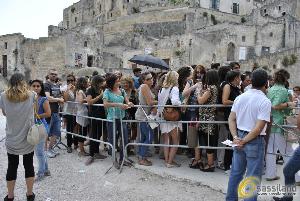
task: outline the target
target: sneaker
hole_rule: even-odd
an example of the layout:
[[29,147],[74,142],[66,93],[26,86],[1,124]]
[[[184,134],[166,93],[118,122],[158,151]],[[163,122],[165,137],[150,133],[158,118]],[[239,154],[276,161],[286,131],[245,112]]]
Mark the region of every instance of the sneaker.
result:
[[56,156],[59,155],[59,152],[52,148],[51,150]]
[[27,201],[34,201],[35,199],[35,194],[33,192],[32,195],[27,195],[26,193]]
[[51,176],[51,174],[49,170],[47,170],[46,172],[45,170],[44,176]]
[[38,182],[44,179],[45,177],[45,175],[37,175],[34,180],[36,182]]
[[281,177],[277,176],[273,178],[266,178],[266,181],[273,181],[281,179],[279,178]]
[[67,149],[67,153],[72,153],[72,147],[68,147]]
[[230,175],[231,171],[230,169],[228,170],[226,170],[225,173],[226,175]]
[[102,160],[107,158],[108,157],[99,153],[96,153],[93,158],[96,159],[98,159]]
[[90,155],[85,163],[86,167],[87,166],[93,163],[94,161],[94,157],[91,156]]
[[56,154],[51,151],[53,150],[48,150],[47,153],[48,158],[55,158],[56,156]]

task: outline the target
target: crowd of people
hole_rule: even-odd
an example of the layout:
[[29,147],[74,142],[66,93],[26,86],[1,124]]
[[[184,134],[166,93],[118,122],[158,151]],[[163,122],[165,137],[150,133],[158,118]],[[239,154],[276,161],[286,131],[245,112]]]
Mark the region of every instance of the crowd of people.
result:
[[[129,146],[127,150],[122,149],[130,142],[137,142],[145,144],[188,145],[189,149],[182,149],[175,146],[162,148],[156,147],[155,151],[164,161],[166,168],[178,168],[181,164],[175,160],[177,154],[184,154],[191,159],[190,168],[199,169],[204,172],[214,172],[216,167],[222,169],[227,173],[236,168],[242,166],[237,160],[243,160],[234,150],[199,149],[198,146],[221,147],[221,142],[227,139],[231,140],[243,147],[245,142],[239,139],[244,138],[253,127],[245,130],[240,127],[240,111],[244,112],[248,109],[242,109],[237,100],[254,105],[260,104],[264,95],[270,103],[270,111],[265,110],[269,105],[264,101],[266,108],[262,110],[252,110],[265,122],[270,122],[270,115],[275,123],[281,125],[285,124],[285,117],[296,111],[291,108],[300,105],[300,86],[294,86],[291,94],[289,90],[289,82],[290,74],[284,69],[279,70],[272,76],[268,76],[266,72],[260,69],[241,73],[239,63],[234,62],[227,66],[213,64],[208,69],[201,65],[181,67],[178,71],[159,72],[143,71],[139,68],[133,69],[133,76],[123,74],[119,71],[102,75],[95,73],[89,77],[76,77],[72,74],[66,75],[66,84],[60,79],[57,70],[51,68],[44,82],[40,80],[33,80],[26,84],[23,74],[15,74],[11,77],[9,89],[1,94],[0,107],[7,118],[7,133],[6,144],[8,156],[8,163],[7,180],[8,194],[5,200],[13,200],[14,194],[14,188],[17,172],[19,155],[24,155],[23,159],[27,188],[27,200],[34,200],[35,195],[32,191],[34,179],[38,181],[50,175],[48,167],[48,158],[54,158],[59,154],[53,147],[61,135],[61,128],[65,127],[67,134],[67,152],[71,153],[78,149],[78,157],[87,157],[85,164],[89,165],[93,163],[95,159],[103,159],[112,154],[111,148],[104,146],[104,150],[100,149],[99,139],[113,144],[115,138],[117,149],[120,153],[119,164],[121,164],[125,152],[129,155],[137,155],[139,165],[152,166],[151,158],[153,154],[147,146],[139,146],[136,152],[133,146]],[[266,178],[270,181],[279,179],[276,170],[276,151],[288,156],[293,153],[292,144],[284,137],[282,129],[272,125],[268,135],[262,135],[258,142],[267,144],[266,156],[262,155],[260,159],[266,163]],[[35,121],[40,121],[44,124],[48,134],[48,139],[41,141],[35,148],[26,141],[27,120],[32,116],[32,105],[36,105]],[[168,121],[153,127],[149,123],[149,119],[163,120],[167,118],[165,114],[173,104],[175,113],[181,114],[176,121]],[[263,71],[266,78],[266,83],[261,84],[254,75],[257,71]],[[237,121],[237,129],[227,124],[216,124],[212,121]],[[39,168],[36,176],[34,175],[33,160],[34,151],[38,160]],[[232,171],[230,178],[234,184],[240,179],[238,175],[232,176]],[[236,190],[229,191],[228,200],[236,196]],[[212,123],[193,123],[196,121],[208,121]],[[263,131],[265,124],[256,133],[267,132]],[[129,124],[124,120],[138,120]],[[80,136],[85,136],[96,140],[87,140]],[[131,166],[130,162],[125,161],[124,165]],[[17,125],[9,122],[23,122]],[[216,107],[221,103],[226,107]],[[183,105],[191,105],[191,107],[179,107]],[[191,123],[182,123],[180,121],[191,121]],[[288,161],[289,157],[284,157],[284,162]],[[296,182],[300,182],[300,178],[296,177]],[[160,108],[156,105],[166,105]],[[260,98],[254,100],[255,95]],[[89,144],[89,151],[85,148]],[[257,93],[254,89],[262,91]],[[200,105],[212,105],[207,107]],[[248,141],[255,139],[251,137]]]

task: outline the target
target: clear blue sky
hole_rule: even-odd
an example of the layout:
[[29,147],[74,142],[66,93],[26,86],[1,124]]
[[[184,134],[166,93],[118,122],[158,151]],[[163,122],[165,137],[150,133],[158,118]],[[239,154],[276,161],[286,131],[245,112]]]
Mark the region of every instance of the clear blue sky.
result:
[[48,33],[48,25],[58,25],[63,19],[63,9],[80,0],[0,0],[0,35],[15,33],[19,32],[25,35],[25,37],[31,38],[46,37]]

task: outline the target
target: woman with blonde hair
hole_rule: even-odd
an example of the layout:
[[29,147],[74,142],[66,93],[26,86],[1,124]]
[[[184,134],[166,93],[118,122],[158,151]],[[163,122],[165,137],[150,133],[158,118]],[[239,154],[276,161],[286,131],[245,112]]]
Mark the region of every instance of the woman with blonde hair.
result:
[[[179,74],[175,71],[171,71],[166,74],[166,75],[165,79],[163,83],[163,87],[159,93],[158,96],[158,105],[166,105],[166,102],[167,103],[169,99],[172,105],[181,105],[180,97],[179,96],[178,80]],[[176,122],[170,122],[166,123],[162,123],[160,126],[161,132],[163,136],[164,142],[164,144],[168,144],[177,145],[179,144],[179,130],[181,130],[182,125]],[[169,168],[174,167],[179,167],[180,165],[175,162],[174,159],[175,156],[178,148],[176,147],[165,147],[164,150],[165,165]],[[164,108],[163,107],[159,107],[159,112],[161,115]],[[171,141],[172,143],[169,142]]]
[[23,75],[19,73],[16,73],[10,78],[8,90],[2,93],[0,99],[0,107],[3,113],[6,117],[6,141],[5,143],[7,152],[8,160],[8,165],[6,177],[7,183],[8,194],[4,199],[4,201],[10,201],[14,200],[14,189],[17,176],[17,171],[19,163],[19,155],[23,155],[23,165],[25,169],[25,176],[27,188],[27,201],[31,201],[35,199],[35,194],[33,193],[34,173],[33,159],[34,153],[34,146],[27,142],[27,138],[28,132],[30,128],[34,123],[34,111],[33,106],[35,102],[35,94],[28,89],[28,86]]

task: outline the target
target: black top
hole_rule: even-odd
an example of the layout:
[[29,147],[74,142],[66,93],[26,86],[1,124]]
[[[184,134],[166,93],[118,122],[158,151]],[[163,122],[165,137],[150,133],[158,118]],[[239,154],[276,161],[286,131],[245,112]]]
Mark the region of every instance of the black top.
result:
[[[50,82],[47,81],[44,85],[45,92],[49,92],[51,97],[58,98],[62,98],[62,94],[60,90],[60,86],[61,85]],[[58,113],[59,111],[59,103],[57,102],[50,102],[50,106],[52,114],[53,113]]]
[[[232,101],[234,101],[236,98],[237,97],[241,94],[241,90],[237,87],[232,85],[232,84],[227,82],[223,82],[221,85],[222,92],[223,94],[223,89],[226,84],[229,84],[230,88],[230,94],[228,99]],[[228,120],[229,114],[230,116],[231,108],[232,107],[227,107],[225,108],[224,109],[224,114],[225,120]]]
[[[93,105],[89,106],[89,116],[99,118],[105,119],[105,111],[104,106],[96,106]],[[99,92],[98,92],[92,87],[88,89],[86,93],[87,97],[89,94],[92,98],[93,99],[100,95]],[[93,104],[103,104],[103,99],[101,98],[98,100]]]
[[[135,118],[135,114],[137,110],[137,108],[136,107],[132,107],[126,110],[126,118],[130,120],[134,120]],[[134,88],[131,92],[130,97],[128,97],[130,103],[131,102],[135,105],[139,104],[138,103],[137,92]]]

